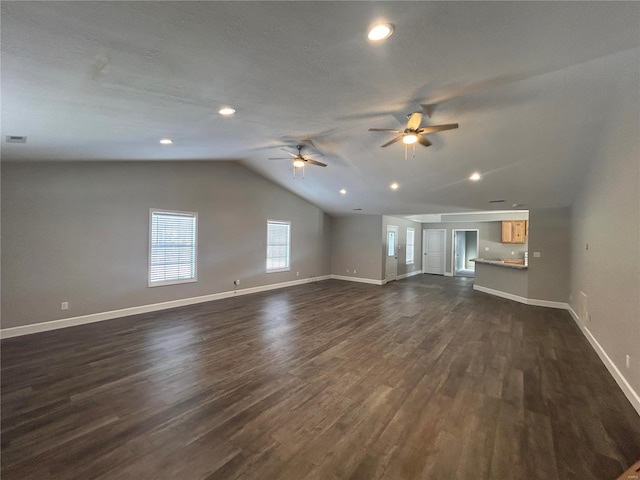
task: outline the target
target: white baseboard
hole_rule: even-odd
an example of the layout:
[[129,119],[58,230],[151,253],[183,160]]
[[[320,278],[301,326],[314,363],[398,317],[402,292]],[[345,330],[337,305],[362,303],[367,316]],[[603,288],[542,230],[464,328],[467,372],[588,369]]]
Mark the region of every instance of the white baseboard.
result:
[[479,291],[525,304],[535,306],[540,306],[561,309],[569,309],[569,304],[562,302],[532,299],[485,287],[474,284],[473,289]]
[[565,302],[550,301],[544,300],[531,299],[527,299],[527,304],[534,306],[541,306],[550,308],[563,309],[567,310],[569,308],[569,304]]
[[403,274],[397,276],[397,280],[399,280],[411,277],[417,275],[419,275],[423,273],[422,270],[415,270],[417,271],[410,272]]
[[182,299],[103,312],[38,323],[29,325],[0,329],[0,339],[8,338],[75,326],[139,314],[223,299],[240,295],[244,295],[277,289],[330,279],[332,275],[315,277],[248,288]]
[[605,366],[625,395],[634,408],[640,416],[640,397],[607,354],[603,347],[599,343],[587,327],[581,323],[579,317],[573,309],[569,305],[567,309],[580,329],[598,355]]
[[446,272],[445,270],[444,275],[444,276],[453,277],[453,272]]
[[359,277],[352,277],[348,276],[336,275],[332,274],[329,278],[334,279],[348,281],[362,283],[377,285],[382,285],[386,283],[386,281]]
[[493,289],[486,287],[481,286],[474,284],[472,289],[482,292],[521,303],[528,304],[528,299],[524,297]]

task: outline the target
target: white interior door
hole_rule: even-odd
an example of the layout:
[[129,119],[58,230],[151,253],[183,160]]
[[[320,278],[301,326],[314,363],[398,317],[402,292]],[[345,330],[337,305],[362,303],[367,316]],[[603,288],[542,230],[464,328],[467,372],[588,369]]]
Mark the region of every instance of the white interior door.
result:
[[397,279],[397,269],[398,247],[398,227],[393,225],[387,225],[387,239],[386,243],[385,280],[387,282],[392,281]]
[[423,269],[424,273],[444,275],[445,271],[444,260],[445,262],[445,252],[446,230],[442,229],[425,229],[423,232]]

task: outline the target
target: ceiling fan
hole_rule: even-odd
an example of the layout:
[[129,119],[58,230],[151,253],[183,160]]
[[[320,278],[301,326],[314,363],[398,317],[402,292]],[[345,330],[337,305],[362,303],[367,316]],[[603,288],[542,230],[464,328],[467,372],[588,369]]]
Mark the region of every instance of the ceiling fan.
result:
[[406,146],[419,143],[426,147],[433,145],[424,135],[437,132],[455,129],[459,126],[457,123],[450,124],[436,125],[420,127],[424,113],[419,112],[415,112],[408,115],[408,120],[404,130],[394,129],[388,129],[370,128],[368,131],[397,133],[400,134],[380,147],[386,147],[401,140]]
[[[293,160],[293,175],[295,179],[296,169],[302,169],[302,175],[304,179],[304,168],[306,164],[317,165],[315,166],[326,167],[327,165],[323,163],[313,159],[308,155],[303,155],[301,152],[304,147],[303,145],[298,145],[296,146],[298,153],[296,154],[288,150],[282,149],[292,157],[282,157],[270,158],[267,160]],[[317,153],[313,155],[317,155],[322,156],[322,154]]]

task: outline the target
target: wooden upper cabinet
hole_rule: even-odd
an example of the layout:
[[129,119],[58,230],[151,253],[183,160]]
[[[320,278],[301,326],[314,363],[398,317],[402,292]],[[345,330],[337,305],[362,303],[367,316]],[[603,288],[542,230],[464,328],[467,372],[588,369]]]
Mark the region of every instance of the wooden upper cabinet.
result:
[[512,243],[512,229],[511,222],[509,221],[502,221],[502,243]]
[[523,221],[502,221],[502,243],[511,243],[524,244],[526,241],[526,237],[528,233],[528,228],[527,221],[521,220]]
[[525,243],[525,221],[512,221],[512,233],[513,243]]

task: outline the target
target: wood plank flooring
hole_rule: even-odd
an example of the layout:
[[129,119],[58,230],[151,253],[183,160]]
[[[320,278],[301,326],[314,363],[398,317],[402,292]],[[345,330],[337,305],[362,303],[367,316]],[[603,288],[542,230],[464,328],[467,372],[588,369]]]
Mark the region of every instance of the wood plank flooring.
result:
[[472,279],[421,275],[380,287],[333,280],[5,340],[1,343],[2,378],[1,471],[3,480],[250,479],[321,480],[392,479],[614,480],[640,457],[640,419],[566,311],[523,305],[472,290]]

